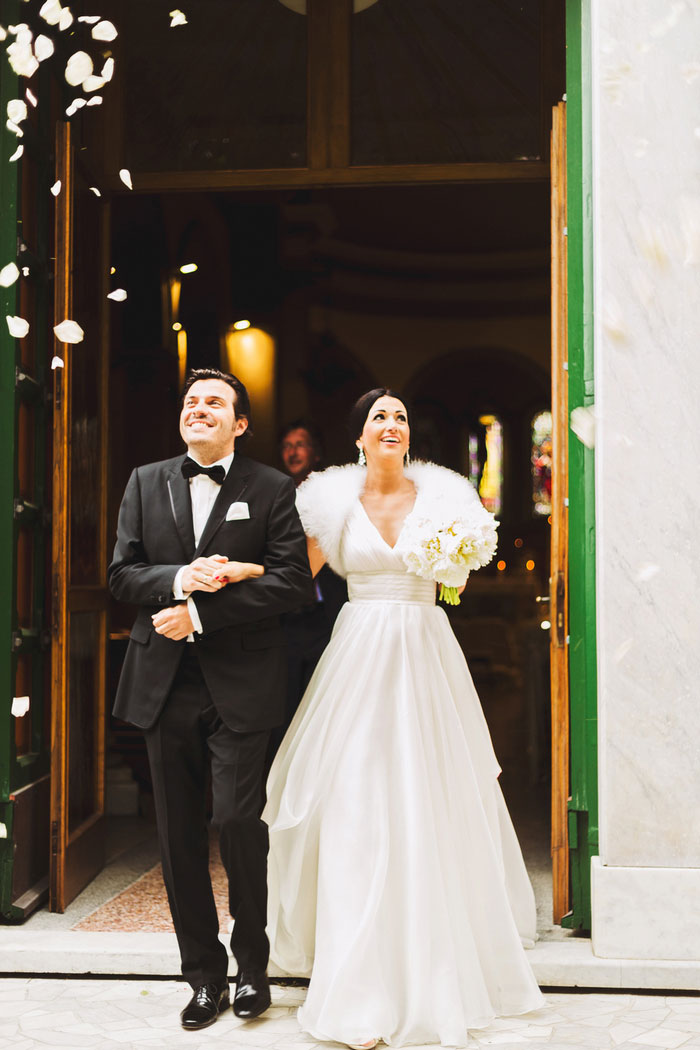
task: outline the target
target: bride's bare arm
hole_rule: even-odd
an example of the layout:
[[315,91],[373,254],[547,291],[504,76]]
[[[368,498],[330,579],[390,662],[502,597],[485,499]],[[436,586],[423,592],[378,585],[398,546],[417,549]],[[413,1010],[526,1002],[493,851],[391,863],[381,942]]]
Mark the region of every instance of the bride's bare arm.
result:
[[243,580],[262,576],[264,573],[264,566],[260,564],[235,561],[228,561],[217,569],[217,577],[223,579],[228,583],[240,582]]
[[319,546],[313,537],[307,536],[307,552],[312,574],[315,577],[323,566],[326,560]]

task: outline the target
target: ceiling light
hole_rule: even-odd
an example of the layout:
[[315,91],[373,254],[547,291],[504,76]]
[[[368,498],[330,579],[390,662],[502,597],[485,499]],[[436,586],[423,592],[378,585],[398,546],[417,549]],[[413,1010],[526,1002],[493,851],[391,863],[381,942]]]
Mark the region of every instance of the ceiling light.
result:
[[251,326],[251,322],[246,319],[242,319],[235,322],[234,321],[233,328],[238,331],[247,329]]
[[193,262],[181,265],[179,269],[182,274],[188,274],[196,272],[198,269],[198,265]]

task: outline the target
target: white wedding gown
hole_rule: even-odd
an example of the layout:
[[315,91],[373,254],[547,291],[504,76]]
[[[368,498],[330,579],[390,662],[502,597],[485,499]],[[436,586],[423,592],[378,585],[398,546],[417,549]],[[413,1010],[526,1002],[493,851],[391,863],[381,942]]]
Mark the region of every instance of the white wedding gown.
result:
[[520,942],[536,939],[534,896],[498,781],[499,770],[481,707],[464,658],[444,611],[435,604],[435,585],[407,572],[398,549],[387,546],[358,500],[346,524],[341,549],[350,595],[272,767],[264,816],[270,826],[269,889],[269,931],[273,961],[291,975],[311,976],[306,1003],[299,1011],[300,1025],[316,1039],[359,1043],[378,1037],[393,1047],[417,1042],[465,1046],[468,1029],[486,1026],[495,1017],[532,1011],[544,1003]]

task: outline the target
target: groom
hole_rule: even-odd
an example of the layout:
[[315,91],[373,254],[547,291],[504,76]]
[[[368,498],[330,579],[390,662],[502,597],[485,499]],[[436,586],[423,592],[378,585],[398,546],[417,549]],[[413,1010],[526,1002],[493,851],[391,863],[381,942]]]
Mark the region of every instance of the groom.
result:
[[[270,1004],[266,910],[267,827],[260,818],[265,757],[270,729],[283,720],[286,678],[286,649],[279,615],[310,601],[311,578],[292,480],[241,455],[237,444],[248,429],[250,411],[247,391],[237,377],[211,369],[191,371],[185,386],[179,430],[189,454],[134,469],[120,507],[115,553],[109,569],[110,588],[115,598],[139,606],[115,699],[114,715],[144,729],[151,769],[164,878],[182,961],[182,973],[195,991],[180,1020],[186,1030],[207,1027],[229,1004],[228,953],[218,937],[218,920],[208,867],[207,788],[210,765],[214,824],[218,829],[222,860],[228,876],[230,910],[235,922],[230,944],[239,967],[233,1009],[240,1018],[258,1017]],[[245,563],[231,568],[246,578],[264,566],[264,574],[232,583],[219,576],[225,563]]]

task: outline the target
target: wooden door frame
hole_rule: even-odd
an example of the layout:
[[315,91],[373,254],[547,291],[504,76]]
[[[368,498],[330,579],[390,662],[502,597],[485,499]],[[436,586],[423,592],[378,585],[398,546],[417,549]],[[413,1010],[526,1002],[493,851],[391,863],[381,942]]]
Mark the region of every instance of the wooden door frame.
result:
[[[72,434],[71,376],[72,356],[70,344],[56,345],[65,366],[54,369],[54,437],[52,561],[52,673],[50,910],[61,912],[103,867],[105,767],[107,624],[106,576],[107,460],[106,411],[108,390],[106,313],[101,309],[102,324],[98,339],[100,446],[99,472],[103,482],[97,495],[99,520],[98,551],[99,577],[96,585],[71,588],[71,559],[70,540],[71,506],[70,473]],[[77,828],[69,829],[70,651],[70,614],[79,611],[92,611],[100,618],[99,647],[96,659],[98,670],[95,810]],[[59,121],[56,136],[57,179],[61,179],[62,191],[56,202],[55,245],[56,260],[54,317],[61,320],[73,317],[75,162],[71,124]],[[103,274],[101,291],[103,300],[107,292],[107,225],[102,228],[103,257],[97,261]],[[106,208],[102,213],[104,223],[109,222]]]

